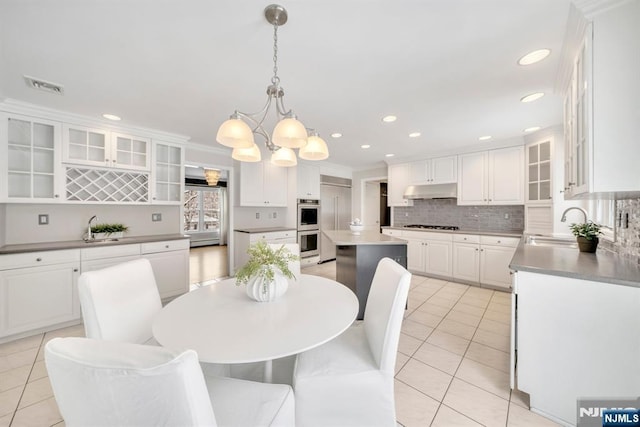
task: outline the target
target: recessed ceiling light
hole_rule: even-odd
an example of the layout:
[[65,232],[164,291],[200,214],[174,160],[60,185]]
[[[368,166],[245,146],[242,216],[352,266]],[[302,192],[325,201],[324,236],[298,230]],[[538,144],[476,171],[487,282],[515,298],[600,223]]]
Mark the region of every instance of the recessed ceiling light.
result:
[[116,121],[120,121],[121,119],[120,117],[115,115],[109,114],[103,114],[102,116],[107,119],[109,120]]
[[23,75],[25,81],[29,87],[40,90],[61,95],[65,94],[64,93],[64,89],[62,85],[40,79],[37,79],[29,76]]
[[541,129],[541,127],[539,126],[534,126],[536,127],[531,127],[524,129],[524,132],[528,133],[530,132],[534,132]]
[[538,93],[533,93],[525,96],[520,100],[521,102],[526,103],[531,102],[537,100],[541,98],[545,95],[543,92],[536,92]]
[[540,49],[531,52],[525,55],[518,60],[518,65],[530,65],[538,62],[546,58],[550,53],[550,49]]
[[382,118],[382,120],[383,122],[388,123],[395,122],[397,119],[397,117],[393,115],[388,115]]
[[391,153],[389,154],[384,155],[387,157],[392,157],[395,155]]
[[343,136],[342,133],[336,132],[329,135],[333,138],[341,138]]
[[370,148],[370,145],[368,144],[363,144],[365,145],[361,145],[362,150],[363,149],[367,149]]
[[421,136],[421,133],[419,132],[413,132],[409,134],[410,139],[411,138],[415,138]]
[[489,140],[493,137],[489,135],[484,135],[486,136],[482,136],[478,138],[481,141]]

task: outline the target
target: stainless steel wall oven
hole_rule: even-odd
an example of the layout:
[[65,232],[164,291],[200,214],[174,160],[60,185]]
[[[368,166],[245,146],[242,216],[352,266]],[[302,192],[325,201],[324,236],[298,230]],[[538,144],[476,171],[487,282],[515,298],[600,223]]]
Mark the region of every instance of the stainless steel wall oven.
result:
[[313,256],[318,256],[320,253],[320,230],[309,230],[307,231],[298,231],[298,243],[300,247],[300,257],[305,258]]
[[298,199],[297,229],[298,231],[311,230],[319,230],[320,210],[320,201],[315,199]]
[[320,214],[320,201],[316,199],[298,199],[297,231],[298,243],[300,247],[300,254],[301,258],[306,258],[314,256],[319,256],[320,252],[320,232],[319,228]]

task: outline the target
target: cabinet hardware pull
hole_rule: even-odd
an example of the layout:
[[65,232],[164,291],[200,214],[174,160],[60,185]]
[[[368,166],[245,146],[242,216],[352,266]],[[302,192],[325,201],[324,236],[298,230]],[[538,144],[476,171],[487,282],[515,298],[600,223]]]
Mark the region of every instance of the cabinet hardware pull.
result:
[[79,271],[76,267],[75,269],[74,267],[73,272],[78,272]]
[[42,258],[39,257],[35,260],[38,262],[42,261]]
[[169,245],[165,245],[165,248],[169,248]]

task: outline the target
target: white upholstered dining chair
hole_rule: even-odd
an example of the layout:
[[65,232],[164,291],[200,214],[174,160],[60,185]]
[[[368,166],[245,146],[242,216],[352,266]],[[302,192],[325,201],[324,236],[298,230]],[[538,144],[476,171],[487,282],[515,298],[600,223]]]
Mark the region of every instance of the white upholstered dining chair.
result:
[[[81,273],[78,282],[79,297],[87,338],[138,344],[158,345],[152,334],[153,317],[163,308],[152,267],[148,259],[141,258],[98,270]],[[221,376],[231,375],[229,365],[202,363],[202,368],[206,375]]]
[[237,379],[205,377],[200,368],[196,352],[192,350],[176,351],[161,347],[72,337],[52,339],[45,345],[45,361],[55,398],[66,426],[293,426],[295,421],[293,393],[289,385],[256,383]]
[[95,339],[142,344],[157,344],[153,338],[151,327],[153,318],[162,308],[161,300],[151,265],[147,259],[142,258],[102,269],[82,273],[78,280],[78,287],[80,303],[85,326],[86,336]]
[[378,264],[370,289],[363,321],[353,325],[338,337],[321,346],[298,355],[294,372],[293,383],[296,399],[296,424],[301,427],[314,426],[368,426],[396,426],[394,394],[394,371],[401,326],[412,275],[396,262],[384,257]]

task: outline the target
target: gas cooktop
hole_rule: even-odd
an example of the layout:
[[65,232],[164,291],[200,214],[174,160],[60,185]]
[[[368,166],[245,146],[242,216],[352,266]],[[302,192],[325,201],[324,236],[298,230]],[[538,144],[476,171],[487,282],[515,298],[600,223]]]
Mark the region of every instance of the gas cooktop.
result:
[[414,228],[425,229],[446,230],[458,230],[459,228],[458,226],[436,225],[414,224],[408,224],[410,225],[405,225],[404,228]]

